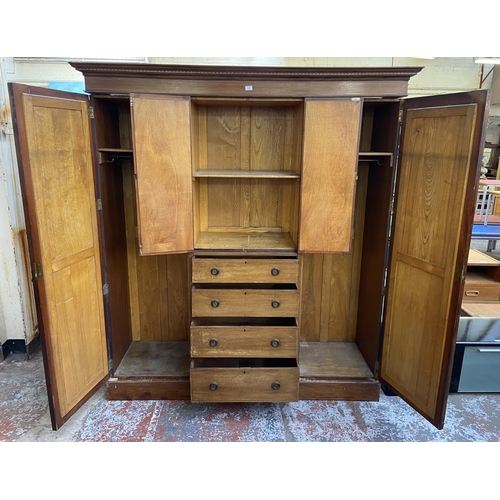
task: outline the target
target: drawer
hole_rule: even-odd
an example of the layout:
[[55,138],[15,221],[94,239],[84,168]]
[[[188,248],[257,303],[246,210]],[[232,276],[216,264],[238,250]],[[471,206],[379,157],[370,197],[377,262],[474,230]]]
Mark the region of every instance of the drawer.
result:
[[496,301],[500,300],[500,287],[496,286],[480,285],[469,285],[465,284],[464,291],[463,301]]
[[298,329],[295,318],[281,318],[274,321],[268,321],[263,324],[256,323],[243,325],[239,322],[227,323],[220,325],[207,324],[207,321],[193,320],[190,331],[190,341],[191,357],[195,358],[200,357],[208,358],[213,357],[239,358],[243,357],[258,358],[298,358],[299,342]]
[[496,281],[488,276],[477,273],[467,273],[466,280],[464,287],[463,301],[496,301],[500,300],[500,283]]
[[194,359],[190,364],[191,402],[290,402],[299,400],[299,371],[295,360],[276,360],[275,364],[267,360],[228,360]]
[[500,392],[500,346],[481,346],[475,345],[473,346],[466,346],[464,350],[461,370],[458,388],[458,392]]
[[298,259],[241,259],[237,258],[233,259],[203,258],[194,257],[192,260],[192,283],[298,283],[299,271],[299,263]]
[[201,285],[194,285],[192,291],[192,317],[235,317],[239,316],[248,317],[296,317],[299,313],[299,292],[297,287],[260,289],[238,287],[234,289],[226,288],[205,288]]

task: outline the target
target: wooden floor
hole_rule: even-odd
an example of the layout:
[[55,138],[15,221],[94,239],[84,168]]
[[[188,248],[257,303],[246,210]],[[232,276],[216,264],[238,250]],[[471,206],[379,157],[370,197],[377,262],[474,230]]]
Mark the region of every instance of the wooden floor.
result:
[[[176,342],[136,342],[132,343],[119,367],[107,384],[109,400],[190,399],[190,368],[189,343],[184,341]],[[355,343],[335,342],[301,343],[299,358],[299,399],[304,400],[332,400],[375,401],[379,400],[380,384],[366,364]],[[216,365],[225,361],[216,359],[209,362]],[[270,360],[273,367],[277,360]]]
[[300,344],[299,361],[300,378],[299,395],[300,400],[374,401],[378,401],[380,393],[380,383],[372,374],[355,343],[351,342],[304,342]]
[[310,378],[372,378],[373,375],[360,352],[355,343],[345,342],[304,342],[300,344],[300,352],[299,356],[300,364],[300,376]]
[[[189,342],[179,341],[177,342],[133,342],[115,373],[115,377],[123,378],[144,377],[183,377],[189,375],[190,358],[189,353]],[[373,375],[363,358],[355,343],[343,342],[303,342],[300,346],[300,376],[307,378],[372,378]]]
[[179,341],[177,342],[133,342],[130,346],[124,358],[115,373],[115,377],[123,378],[142,377],[184,377],[189,376],[189,366],[190,362],[189,351],[189,342],[185,341]]

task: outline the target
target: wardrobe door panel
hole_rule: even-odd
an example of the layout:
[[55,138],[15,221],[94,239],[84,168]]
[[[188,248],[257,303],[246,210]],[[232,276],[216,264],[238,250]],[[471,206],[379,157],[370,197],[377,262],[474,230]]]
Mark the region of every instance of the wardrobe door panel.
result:
[[451,363],[458,324],[463,286],[462,270],[467,258],[475,200],[474,184],[478,177],[480,165],[479,148],[484,141],[485,91],[407,100],[405,104],[401,150],[399,165],[395,219],[393,223],[392,250],[389,269],[389,279],[380,378],[412,406],[440,429],[443,425],[451,374]]
[[347,253],[351,252],[355,191],[362,106],[361,100],[336,100],[306,99],[305,104],[304,139],[300,207],[299,251],[319,253]]
[[24,202],[29,234],[30,253],[34,269],[34,285],[53,429],[59,428],[99,387],[108,377],[108,353],[106,339],[98,225],[94,184],[93,161],[87,96],[12,84],[18,155]]
[[166,96],[150,94],[146,95],[131,95],[137,206],[140,253],[146,255],[189,252],[193,250],[193,224],[190,113],[190,99],[186,97]]

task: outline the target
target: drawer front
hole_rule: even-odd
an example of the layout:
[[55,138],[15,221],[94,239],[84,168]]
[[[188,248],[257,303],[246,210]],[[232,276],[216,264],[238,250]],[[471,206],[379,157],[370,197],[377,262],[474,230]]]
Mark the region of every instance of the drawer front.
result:
[[192,317],[199,317],[296,317],[299,313],[299,290],[281,290],[229,289],[192,289]]
[[216,258],[212,259],[196,257],[192,259],[192,283],[298,283],[299,271],[299,261],[296,259],[220,259]]
[[500,346],[468,346],[465,348],[458,390],[460,392],[500,392]]
[[464,290],[463,301],[500,301],[500,284],[468,283],[466,282],[464,286]]
[[297,358],[299,345],[297,327],[242,326],[191,326],[190,337],[191,358],[201,357],[205,358],[214,357],[291,358]]
[[297,367],[291,368],[196,368],[190,370],[191,392],[191,402],[289,402],[298,401],[299,395],[299,371]]

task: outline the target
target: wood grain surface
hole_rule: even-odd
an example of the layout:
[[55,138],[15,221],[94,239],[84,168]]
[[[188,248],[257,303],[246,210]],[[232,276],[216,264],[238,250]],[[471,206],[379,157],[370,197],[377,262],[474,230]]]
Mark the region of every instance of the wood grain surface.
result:
[[[297,289],[280,290],[258,289],[213,289],[197,288],[198,285],[193,287],[192,294],[192,316],[199,317],[297,317],[299,313],[299,293]],[[216,308],[211,305],[214,299],[220,302]],[[271,306],[274,301],[279,301],[279,308]]]
[[133,129],[139,237],[143,255],[188,252],[193,249],[193,215],[192,192],[190,102],[188,98],[148,95],[132,95],[132,117]]
[[347,253],[351,251],[356,177],[360,129],[361,123],[361,102],[348,100],[323,100],[305,99],[304,139],[302,177],[300,204],[300,228],[299,251],[321,253]]
[[26,150],[24,168],[29,168],[30,188],[36,219],[30,222],[36,225],[44,279],[36,285],[42,288],[46,303],[44,332],[53,394],[57,424],[108,376],[108,357],[104,319],[102,279],[91,145],[87,103],[84,97],[76,98],[22,94],[22,111],[24,115]]
[[192,283],[199,283],[298,283],[299,275],[299,259],[246,259],[196,258],[192,258]]
[[[191,326],[190,337],[191,357],[248,357],[257,358],[261,357],[292,358],[298,358],[298,328],[285,326],[259,326],[250,325],[246,326]],[[210,345],[211,340],[215,340],[217,345]],[[276,346],[271,345],[274,340]]]
[[[196,402],[285,402],[298,401],[299,386],[298,381],[299,377],[298,368],[287,368],[283,367],[277,368],[195,368],[190,370],[191,393],[191,401]],[[279,382],[279,389],[273,391],[272,386],[274,382]],[[212,382],[217,384],[217,390],[209,389]]]
[[471,167],[472,141],[477,106],[473,104],[409,109],[405,116],[398,196],[388,292],[387,311],[381,370],[382,377],[403,396],[432,419],[439,410],[437,399],[443,368],[444,349],[449,322],[456,321],[449,314],[468,175]]

